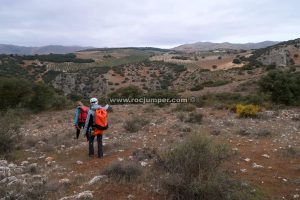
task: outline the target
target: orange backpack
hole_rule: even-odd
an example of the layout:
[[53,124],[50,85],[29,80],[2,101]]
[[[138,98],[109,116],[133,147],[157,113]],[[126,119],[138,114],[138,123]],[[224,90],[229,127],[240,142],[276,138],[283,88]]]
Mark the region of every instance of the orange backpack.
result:
[[108,129],[107,116],[107,111],[104,109],[100,108],[95,111],[94,120],[94,126],[93,124],[94,129],[94,133],[95,135],[100,134],[102,134],[104,130],[107,130]]

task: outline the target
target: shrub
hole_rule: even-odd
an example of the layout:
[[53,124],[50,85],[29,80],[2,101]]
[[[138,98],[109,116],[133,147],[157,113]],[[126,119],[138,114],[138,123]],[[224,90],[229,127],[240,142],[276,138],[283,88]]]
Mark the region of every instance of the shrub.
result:
[[0,119],[0,128],[1,126],[0,133],[0,156],[8,157],[12,151],[16,148],[20,140],[19,129],[22,122],[20,117],[15,113],[18,112],[22,116],[21,111],[11,110],[5,111],[7,112],[2,111],[0,114],[2,116]]
[[143,92],[139,87],[131,85],[132,86],[123,87],[118,89],[114,92],[113,92],[108,95],[110,99],[111,98],[138,98],[142,96]]
[[266,137],[271,135],[271,132],[269,130],[263,129],[265,130],[260,130],[254,134],[258,137]]
[[290,72],[296,72],[297,69],[296,66],[290,66],[289,71]]
[[237,58],[235,58],[235,60],[234,58],[232,62],[235,64],[241,64],[241,60]]
[[182,60],[186,60],[191,59],[189,57],[185,56],[172,56],[171,59],[177,59]]
[[271,65],[266,66],[266,70],[268,71],[275,70],[276,69],[276,65],[275,64],[271,64]]
[[135,132],[136,132],[141,128],[149,123],[149,120],[144,118],[144,117],[139,116],[135,116],[132,118],[127,120],[123,123],[123,127],[126,131],[134,133]]
[[35,111],[40,111],[53,108],[60,108],[65,107],[68,103],[66,98],[56,93],[54,89],[44,84],[40,83],[33,83],[29,81],[21,79],[11,78],[0,78],[0,109],[6,110],[9,108],[29,108]]
[[241,183],[228,177],[220,170],[220,166],[229,156],[228,148],[222,144],[216,144],[209,138],[194,134],[182,143],[176,145],[164,154],[161,157],[159,164],[162,166],[163,174],[162,184],[167,194],[167,199],[186,200],[236,200],[243,199],[247,200],[254,199],[262,199],[259,193],[251,192],[252,187],[241,187]]
[[8,78],[0,78],[0,107],[1,109],[5,109],[19,107],[23,107],[30,101],[30,97],[32,86],[29,82],[22,79]]
[[238,131],[237,130],[237,134],[243,136],[248,136],[252,133],[247,130],[243,129],[242,129]]
[[300,73],[294,72],[272,71],[265,76],[260,79],[259,83],[260,89],[264,92],[270,93],[272,101],[276,103],[281,103],[287,105],[289,105],[298,104],[300,100]]
[[156,105],[160,107],[161,107],[165,106],[170,105],[170,101],[171,101],[180,97],[175,91],[165,90],[159,90],[161,91],[150,92],[145,95],[146,98],[153,99],[160,99],[160,102],[152,102]]
[[140,161],[144,160],[148,159],[146,160],[151,160],[157,158],[157,150],[154,148],[145,147],[141,149],[140,148],[133,151],[132,155],[134,159],[135,160]]
[[121,180],[128,181],[132,181],[142,174],[142,170],[140,166],[138,163],[123,161],[125,162],[120,162],[118,161],[113,163],[108,166],[103,170],[102,174],[106,175],[111,178],[112,178],[117,181],[123,181]]
[[201,123],[203,118],[203,115],[201,113],[195,112],[191,112],[190,114],[189,112],[188,119],[187,117],[186,122],[193,123]]
[[286,152],[288,156],[296,157],[300,157],[300,148],[298,147],[289,146],[286,148]]
[[257,105],[253,105],[251,104],[247,105],[237,104],[236,107],[236,112],[239,118],[240,117],[256,117],[257,115],[258,110],[259,112],[259,107]]
[[175,109],[173,110],[177,111],[181,111],[190,112],[196,110],[196,106],[192,104],[188,103],[179,103],[181,104],[177,104]]
[[260,94],[252,94],[254,95],[249,95],[241,97],[241,101],[246,104],[262,105],[263,105],[266,100],[268,100],[268,97],[266,95]]
[[215,81],[207,81],[203,83],[203,86],[208,87],[216,87],[228,84],[228,83],[232,83],[231,82],[230,80],[217,80]]
[[197,85],[196,85],[189,90],[194,91],[198,91],[203,89],[205,87],[203,85],[199,84]]
[[33,163],[28,166],[27,167],[27,171],[31,174],[37,174],[39,172],[39,168],[37,164],[35,163]]
[[181,113],[183,112],[177,114],[177,117],[180,121],[184,122],[186,118],[186,113]]
[[203,118],[203,114],[202,114],[198,112],[194,111],[195,112],[185,113],[182,112],[177,115],[177,117],[178,119],[183,122],[194,123],[201,123]]
[[51,54],[41,55],[34,55],[20,56],[16,56],[17,59],[22,60],[37,60],[47,62],[52,62],[61,63],[66,62],[83,63],[91,63],[95,61],[92,59],[82,59],[76,58],[76,55],[72,53],[64,54],[55,54],[49,53]]
[[171,199],[209,199],[214,196],[220,196],[220,186],[225,183],[216,181],[219,179],[218,168],[224,159],[225,160],[228,156],[228,151],[224,145],[216,145],[208,138],[197,135],[194,135],[183,143],[176,146],[162,157],[162,163],[166,172],[170,176],[166,176],[164,180],[163,185]]

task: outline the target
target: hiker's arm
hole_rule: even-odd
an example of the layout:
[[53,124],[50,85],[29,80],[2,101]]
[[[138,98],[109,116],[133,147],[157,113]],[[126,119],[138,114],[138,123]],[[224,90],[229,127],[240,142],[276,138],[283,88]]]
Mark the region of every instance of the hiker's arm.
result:
[[103,107],[102,108],[106,110],[110,107],[108,104],[107,104]]
[[78,107],[76,110],[74,122],[74,125],[78,125],[78,120],[80,112],[80,110]]

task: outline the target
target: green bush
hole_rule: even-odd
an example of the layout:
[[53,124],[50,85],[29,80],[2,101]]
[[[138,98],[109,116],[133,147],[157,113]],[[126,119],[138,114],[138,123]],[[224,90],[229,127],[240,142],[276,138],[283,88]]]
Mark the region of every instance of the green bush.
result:
[[253,95],[248,95],[241,97],[241,102],[245,103],[246,104],[262,105],[267,101],[268,101],[268,97],[266,95],[262,94],[251,94]]
[[31,98],[30,95],[32,92],[32,84],[28,81],[22,80],[24,79],[8,78],[0,78],[0,109],[6,110],[6,109],[18,107],[23,107],[30,102]]
[[190,114],[189,112],[188,119],[187,117],[186,122],[193,123],[201,123],[203,118],[203,114],[196,112],[191,112]]
[[9,155],[17,146],[21,138],[20,139],[19,129],[22,122],[20,114],[21,115],[26,115],[25,111],[21,110],[9,110],[7,111],[2,111],[0,114],[2,116],[0,119],[0,128],[1,126],[0,133],[0,157],[4,156],[5,157],[9,156]]
[[261,90],[270,94],[271,96],[272,101],[276,103],[281,103],[287,105],[299,104],[300,98],[300,73],[298,72],[293,72],[275,71],[271,71],[259,81],[259,85]]
[[178,119],[183,122],[194,123],[201,123],[203,118],[203,114],[202,114],[198,112],[194,111],[189,113],[180,112],[177,116]]
[[44,84],[40,83],[33,83],[29,81],[21,79],[11,78],[5,78],[1,77],[0,80],[0,109],[5,110],[12,108],[28,108],[35,111],[40,111],[48,109],[53,109],[57,108],[57,109],[65,107],[68,103],[67,99],[63,96],[56,93],[54,89]]
[[204,89],[204,86],[200,84],[196,85],[189,90],[193,91],[198,91]]
[[203,95],[196,98],[196,103],[192,103],[198,107],[209,106],[217,106],[221,108],[227,108],[239,103],[246,104],[252,104],[264,106],[268,106],[269,100],[269,96],[264,94],[259,93],[255,94],[242,96],[240,93],[233,93],[223,92],[225,93],[207,94]]
[[175,146],[161,157],[160,164],[163,168],[164,173],[163,180],[163,187],[166,191],[168,199],[185,200],[222,200],[226,199],[230,200],[247,199],[261,199],[256,193],[251,193],[250,188],[242,188],[238,182],[229,178],[220,170],[220,166],[229,156],[227,147],[221,144],[214,144],[211,139],[198,135],[193,135],[182,143]]
[[188,103],[179,103],[181,104],[177,104],[175,109],[174,110],[174,111],[178,111],[191,112],[195,110],[196,110],[196,106],[192,104]]
[[218,80],[216,81],[208,81],[203,83],[202,85],[205,87],[216,87],[228,84],[229,83],[231,83],[231,81],[227,80]]
[[133,85],[129,86],[120,88],[113,92],[108,95],[109,98],[139,98],[143,95],[143,91],[138,87]]
[[175,59],[184,60],[189,60],[190,58],[186,56],[172,56],[171,59]]
[[103,170],[102,174],[106,175],[110,178],[112,178],[116,180],[117,181],[132,181],[142,174],[142,170],[140,165],[137,163],[125,161],[121,162],[118,161],[113,163],[108,166]]
[[141,116],[135,116],[131,118],[126,120],[123,124],[123,128],[128,132],[129,132],[133,133],[139,131],[142,127],[147,125],[149,122],[149,120]]
[[170,102],[166,102],[169,100],[176,99],[180,97],[175,91],[165,90],[159,90],[161,91],[150,92],[145,95],[146,98],[153,99],[158,99],[162,101],[163,102],[154,102],[155,104],[156,105],[160,107],[166,106],[170,104]]
[[241,64],[241,60],[237,58],[235,58],[235,60],[234,58],[232,62],[235,64]]
[[22,77],[24,78],[29,76],[28,71],[21,66],[18,62],[18,61],[13,58],[12,58],[7,55],[0,55],[0,76],[4,76],[6,77],[10,76],[17,77]]
[[66,54],[55,54],[49,53],[51,54],[42,55],[38,55],[20,56],[16,56],[16,59],[21,60],[37,60],[45,62],[52,62],[59,63],[66,62],[83,63],[91,63],[95,61],[92,59],[82,59],[76,58],[76,55],[72,53]]

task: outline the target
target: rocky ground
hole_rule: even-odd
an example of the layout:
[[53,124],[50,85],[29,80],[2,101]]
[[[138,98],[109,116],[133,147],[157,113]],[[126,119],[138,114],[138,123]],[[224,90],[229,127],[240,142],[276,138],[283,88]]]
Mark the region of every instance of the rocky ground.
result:
[[[244,184],[252,184],[265,193],[267,199],[300,199],[300,109],[293,109],[261,112],[257,118],[237,118],[235,114],[229,111],[212,108],[197,108],[197,111],[204,115],[202,123],[188,123],[180,121],[180,115],[185,112],[174,111],[175,105],[160,108],[152,105],[119,105],[114,107],[114,112],[109,114],[110,128],[104,136],[104,158],[88,157],[86,139],[81,135],[79,140],[74,139],[75,133],[72,123],[74,114],[72,110],[42,113],[31,117],[25,125],[21,128],[21,132],[24,137],[25,150],[17,150],[14,161],[0,160],[0,179],[1,193],[4,192],[6,197],[1,199],[21,199],[33,197],[39,199],[38,197],[50,199],[165,199],[160,187],[150,178],[155,171],[150,151],[159,152],[182,140],[188,135],[194,132],[198,134],[209,135],[214,140],[228,144],[232,152],[231,158],[222,167],[233,176],[244,181]],[[123,162],[127,160],[133,160],[139,164],[143,170],[144,175],[133,182],[117,182],[100,173],[113,162]],[[123,124],[133,117],[141,119],[147,122],[134,133],[129,133],[124,129]]]

